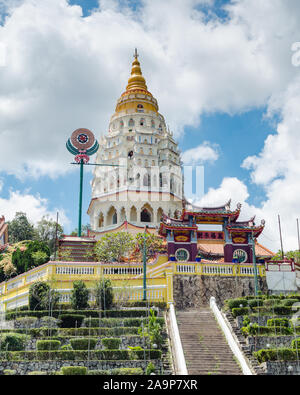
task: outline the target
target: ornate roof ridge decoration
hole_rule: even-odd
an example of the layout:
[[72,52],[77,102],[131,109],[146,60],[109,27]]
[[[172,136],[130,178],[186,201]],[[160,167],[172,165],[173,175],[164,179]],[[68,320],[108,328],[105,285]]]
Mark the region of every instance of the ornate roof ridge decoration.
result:
[[198,249],[198,254],[200,254],[202,258],[209,260],[213,260],[220,259],[224,257],[224,254],[216,253],[210,251],[208,252],[203,249],[200,246]]
[[251,225],[253,226],[238,224],[240,223],[233,222],[227,225],[227,227],[226,227],[229,232],[234,232],[234,231],[238,232],[240,231],[250,233],[248,232],[253,232],[253,236],[256,238],[261,234],[264,229],[265,225],[265,221],[263,218],[260,225]]

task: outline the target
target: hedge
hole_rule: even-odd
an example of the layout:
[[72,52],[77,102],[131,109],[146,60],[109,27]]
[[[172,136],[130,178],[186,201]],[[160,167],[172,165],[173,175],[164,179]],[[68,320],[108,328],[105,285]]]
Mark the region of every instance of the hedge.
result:
[[62,343],[58,340],[38,340],[36,343],[36,347],[38,351],[53,350],[57,350],[60,348],[61,344]]
[[297,360],[297,351],[293,349],[289,348],[281,348],[279,349],[262,349],[256,352],[254,352],[254,355],[260,363],[266,362],[269,361],[292,361]]
[[[122,319],[116,318],[105,319],[89,318],[85,318],[84,321],[84,325],[87,327],[91,326],[92,327],[97,327],[101,326],[106,327],[120,327],[118,326],[127,327],[140,327],[143,322],[144,325],[148,323],[148,318],[126,318]],[[157,321],[163,327],[165,322],[163,317],[157,317]]]
[[256,336],[263,335],[289,335],[293,334],[293,330],[290,328],[283,326],[279,327],[275,326],[260,326],[256,324],[252,324],[254,325],[249,325],[246,327],[242,327],[242,331],[245,336],[252,335]]
[[267,326],[269,327],[273,326],[282,327],[289,327],[289,319],[287,318],[275,318],[267,320]]
[[238,316],[248,315],[250,311],[250,308],[248,307],[245,307],[241,308],[233,308],[232,311],[232,315],[236,318]]
[[230,309],[237,308],[241,308],[241,304],[243,308],[248,306],[248,301],[246,299],[242,298],[238,298],[236,299],[231,299],[227,300],[227,304]]
[[86,367],[78,366],[66,366],[61,368],[61,373],[64,375],[87,375],[87,369]]
[[115,350],[119,349],[121,343],[121,339],[117,338],[102,338],[101,341],[103,345],[106,349]]
[[[122,318],[126,317],[130,318],[139,317],[148,317],[148,310],[131,309],[129,310],[89,310],[91,309],[83,310],[77,310],[71,309],[73,310],[52,310],[52,317],[57,318],[62,314],[78,314],[86,316],[84,317],[100,318],[98,317],[115,318]],[[6,320],[12,320],[18,317],[30,316],[40,318],[44,316],[49,316],[49,311],[45,310],[37,311],[27,310],[25,311],[10,311],[6,312]],[[153,314],[157,315],[157,311],[155,309]]]
[[89,351],[67,350],[52,350],[50,351],[20,351],[0,352],[0,360],[3,359],[10,361],[35,360],[39,361],[56,360],[70,360],[74,361],[97,360],[110,360],[114,361],[119,360],[128,360],[133,359],[135,356],[140,360],[144,359],[144,351],[147,359],[161,359],[161,350],[138,350],[133,351],[129,350],[95,350],[88,352]]
[[263,306],[263,300],[259,299],[251,299],[253,300],[249,300],[248,303],[249,307],[253,309],[253,308]]
[[27,341],[29,337],[24,334],[22,334],[11,332],[7,332],[9,333],[2,334],[0,338],[0,346],[1,346],[0,350],[4,351],[19,351],[24,350],[26,341]]
[[59,317],[60,322],[59,326],[63,328],[71,328],[80,327],[84,319],[84,315],[76,314],[60,314]]
[[292,341],[291,345],[293,349],[295,349],[299,351],[300,349],[300,338],[299,338],[292,340]]
[[86,350],[90,349],[91,350],[95,349],[95,347],[97,343],[97,339],[89,337],[85,337],[87,338],[79,338],[71,339],[70,342],[71,345],[74,350]]

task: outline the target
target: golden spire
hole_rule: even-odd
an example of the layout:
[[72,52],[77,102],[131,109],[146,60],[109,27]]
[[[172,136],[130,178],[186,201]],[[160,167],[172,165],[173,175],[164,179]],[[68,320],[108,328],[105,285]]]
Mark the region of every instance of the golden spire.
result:
[[129,79],[128,80],[128,84],[126,88],[126,91],[130,90],[141,89],[147,91],[147,87],[146,85],[145,78],[143,77],[139,61],[138,60],[138,55],[137,50],[135,47],[134,60],[132,64],[131,75]]

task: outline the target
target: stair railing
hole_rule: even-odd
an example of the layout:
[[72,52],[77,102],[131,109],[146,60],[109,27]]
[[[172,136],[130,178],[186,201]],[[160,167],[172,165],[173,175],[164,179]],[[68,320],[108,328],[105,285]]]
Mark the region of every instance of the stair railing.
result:
[[174,306],[172,302],[170,302],[169,305],[169,312],[170,330],[171,338],[174,354],[175,365],[176,375],[188,375],[184,354],[181,341],[177,323]]
[[230,347],[234,355],[238,361],[244,375],[254,375],[249,367],[247,362],[244,356],[230,330],[223,316],[216,303],[216,299],[212,296],[210,299],[210,307],[214,314],[217,321],[221,328]]

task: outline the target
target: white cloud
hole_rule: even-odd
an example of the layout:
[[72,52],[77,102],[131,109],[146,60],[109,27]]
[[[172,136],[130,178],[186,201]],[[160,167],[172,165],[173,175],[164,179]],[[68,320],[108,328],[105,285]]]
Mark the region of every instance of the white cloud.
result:
[[198,163],[203,163],[209,161],[209,162],[213,162],[217,160],[219,156],[218,151],[218,147],[215,145],[213,145],[208,142],[204,142],[204,143],[198,146],[191,149],[185,151],[181,156],[182,161],[186,165]]
[[5,216],[6,221],[11,221],[15,217],[15,213],[20,211],[26,213],[29,220],[34,224],[41,220],[43,216],[49,216],[49,219],[56,220],[56,214],[59,210],[59,223],[64,226],[68,226],[70,222],[62,209],[49,210],[48,205],[48,200],[44,198],[41,198],[38,194],[34,196],[28,192],[23,193],[23,194],[18,191],[12,191],[11,189],[8,199],[0,198],[0,214]]
[[98,136],[107,130],[108,123],[117,99],[125,88],[130,69],[132,49],[138,46],[143,71],[150,91],[158,98],[161,111],[177,136],[187,124],[197,126],[202,112],[224,111],[232,114],[256,106],[265,105],[269,97],[282,90],[295,74],[295,68],[291,67],[291,42],[300,31],[296,16],[300,4],[292,0],[294,8],[282,0],[266,0],[258,7],[248,0],[240,0],[227,7],[230,19],[226,23],[216,18],[209,20],[199,9],[199,5],[212,2],[192,0],[175,0],[171,2],[158,0],[145,0],[137,13],[128,8],[121,7],[118,1],[100,1],[100,8],[84,19],[80,6],[70,6],[66,0],[26,0],[7,2],[6,7],[10,15],[0,30],[0,42],[7,47],[7,67],[0,67],[0,138],[5,147],[0,165],[0,170],[23,177],[29,175],[36,177],[47,174],[55,177],[70,170],[69,163],[70,157],[65,148],[65,141],[77,127],[89,127]]

